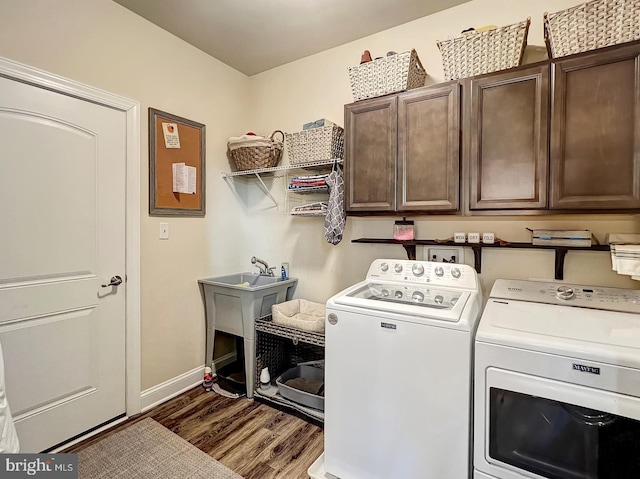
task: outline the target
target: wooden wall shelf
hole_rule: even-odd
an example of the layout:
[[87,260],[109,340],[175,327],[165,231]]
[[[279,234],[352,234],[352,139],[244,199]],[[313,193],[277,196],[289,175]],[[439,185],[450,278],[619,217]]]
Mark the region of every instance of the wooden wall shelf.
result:
[[564,275],[564,262],[567,252],[571,250],[582,251],[610,251],[609,245],[593,245],[589,247],[534,245],[530,243],[509,243],[505,244],[495,243],[491,244],[479,243],[456,243],[452,241],[419,240],[401,241],[393,239],[375,238],[362,238],[352,240],[353,243],[388,244],[397,244],[403,246],[407,253],[408,259],[412,260],[416,260],[416,246],[448,246],[467,247],[472,248],[474,255],[474,265],[478,274],[481,274],[482,254],[482,248],[510,248],[533,249],[546,249],[555,251],[555,279],[562,280]]

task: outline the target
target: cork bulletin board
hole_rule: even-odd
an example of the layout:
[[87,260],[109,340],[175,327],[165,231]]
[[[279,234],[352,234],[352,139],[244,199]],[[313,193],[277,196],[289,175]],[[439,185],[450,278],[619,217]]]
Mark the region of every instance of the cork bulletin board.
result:
[[205,216],[205,125],[149,107],[149,216]]

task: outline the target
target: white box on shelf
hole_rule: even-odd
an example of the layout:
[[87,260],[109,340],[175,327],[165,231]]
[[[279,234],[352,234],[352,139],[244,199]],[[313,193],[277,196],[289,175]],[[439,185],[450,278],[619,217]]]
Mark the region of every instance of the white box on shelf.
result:
[[468,242],[471,243],[480,243],[480,233],[474,232],[470,232],[468,235]]
[[482,242],[486,244],[493,244],[495,241],[495,234],[493,233],[483,233],[482,238]]
[[454,233],[454,242],[457,243],[465,243],[466,241],[466,233],[462,232],[458,232]]

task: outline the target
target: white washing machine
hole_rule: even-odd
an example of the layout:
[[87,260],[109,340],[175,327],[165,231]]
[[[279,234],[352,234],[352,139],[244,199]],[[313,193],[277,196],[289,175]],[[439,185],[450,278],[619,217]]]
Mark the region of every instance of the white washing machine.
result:
[[313,479],[339,478],[344,479],[462,479],[470,476],[471,390],[473,336],[481,310],[482,296],[476,272],[471,266],[417,261],[380,259],[372,262],[365,280],[332,297],[327,303],[325,351],[325,451],[308,471]]
[[476,333],[474,403],[474,479],[605,479],[628,479],[640,477],[640,291],[589,286],[527,281],[496,280]]

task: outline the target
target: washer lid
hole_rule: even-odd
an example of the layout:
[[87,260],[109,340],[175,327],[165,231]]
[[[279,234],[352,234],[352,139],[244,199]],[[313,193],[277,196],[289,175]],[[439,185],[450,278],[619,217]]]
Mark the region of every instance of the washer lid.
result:
[[333,298],[335,303],[357,307],[368,310],[383,311],[420,317],[427,317],[456,323],[460,318],[465,305],[470,297],[471,293],[467,291],[442,288],[436,288],[423,285],[372,281],[366,281],[346,290],[341,294]]
[[640,315],[620,312],[537,303],[508,299],[490,298],[485,306],[476,335],[477,341],[560,355],[577,357],[636,368],[640,368]]

